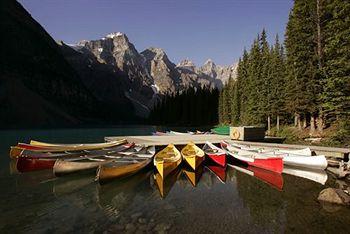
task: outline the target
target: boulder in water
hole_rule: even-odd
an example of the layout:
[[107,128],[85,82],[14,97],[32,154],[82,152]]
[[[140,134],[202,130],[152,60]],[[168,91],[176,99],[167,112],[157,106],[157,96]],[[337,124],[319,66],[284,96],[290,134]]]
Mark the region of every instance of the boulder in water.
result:
[[342,190],[340,189],[331,188],[327,188],[323,190],[322,190],[319,195],[318,197],[318,201],[342,205],[350,205],[350,196]]

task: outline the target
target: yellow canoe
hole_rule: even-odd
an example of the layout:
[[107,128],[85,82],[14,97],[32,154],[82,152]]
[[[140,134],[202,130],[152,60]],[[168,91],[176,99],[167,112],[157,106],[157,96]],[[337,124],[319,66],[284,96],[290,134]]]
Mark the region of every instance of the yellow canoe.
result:
[[181,151],[181,153],[183,158],[189,165],[195,171],[204,160],[205,158],[205,154],[203,150],[198,147],[192,142],[189,142]]
[[173,144],[169,144],[168,146],[156,154],[154,158],[154,164],[162,178],[165,178],[171,172],[178,167],[178,166],[181,162],[182,161],[181,154],[176,148]]
[[145,167],[151,162],[155,152],[155,146],[150,146],[148,147],[144,147],[140,150],[130,155],[125,155],[118,159],[113,160],[110,162],[105,164],[101,164],[98,168],[96,178],[99,182],[103,182],[109,180],[124,177],[135,174]]

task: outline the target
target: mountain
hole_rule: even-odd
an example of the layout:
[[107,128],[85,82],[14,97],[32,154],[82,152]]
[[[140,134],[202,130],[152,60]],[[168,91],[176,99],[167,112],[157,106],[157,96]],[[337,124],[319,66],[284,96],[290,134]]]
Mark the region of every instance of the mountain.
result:
[[[217,66],[210,60],[198,69],[193,62],[188,59],[183,60],[177,65],[170,61],[165,51],[161,48],[151,47],[139,53],[124,33],[120,32],[113,32],[100,39],[94,40],[82,40],[75,45],[71,45],[72,48],[86,57],[95,57],[90,59],[105,65],[106,68],[111,69],[120,76],[122,76],[124,84],[128,83],[129,85],[124,85],[125,94],[132,102],[139,116],[146,117],[155,103],[165,95],[183,91],[191,87],[200,88],[204,87],[217,88],[222,88],[224,82],[226,82],[230,76],[235,78],[235,66]],[[72,58],[66,57],[70,62]],[[76,64],[71,63],[74,68]]]
[[134,121],[146,117],[154,105],[166,95],[181,92],[191,87],[221,87],[223,78],[235,74],[231,68],[216,66],[207,63],[198,68],[188,59],[176,65],[170,60],[163,49],[152,47],[139,53],[123,32],[111,33],[98,40],[84,40],[75,45],[68,45],[61,41],[57,43],[45,30],[18,2],[10,0],[2,0],[1,4],[0,13],[2,35],[7,35],[1,37],[0,86],[0,127],[28,127],[61,126],[90,123],[119,123],[127,121]]
[[200,74],[205,75],[212,78],[216,84],[217,88],[222,88],[223,84],[227,83],[230,77],[234,79],[236,78],[237,64],[235,64],[228,66],[221,66],[217,65],[210,59],[208,59],[204,64],[204,65],[197,69],[196,72]]
[[[96,40],[84,40],[78,43],[76,47],[82,53],[86,53],[93,54],[99,62],[113,66],[123,72],[130,80],[135,91],[143,94],[143,98],[139,98],[138,102],[142,103],[150,109],[157,98],[154,98],[154,95],[164,95],[177,92],[182,91],[190,87],[200,88],[205,86],[213,88],[222,88],[223,85],[230,77],[235,78],[236,74],[236,66],[217,66],[210,59],[201,67],[197,68],[193,62],[188,59],[183,60],[177,65],[171,62],[164,50],[160,48],[152,47],[146,49],[140,53],[138,52],[125,34],[120,32],[111,33],[100,39]],[[148,89],[152,88],[153,93]]]

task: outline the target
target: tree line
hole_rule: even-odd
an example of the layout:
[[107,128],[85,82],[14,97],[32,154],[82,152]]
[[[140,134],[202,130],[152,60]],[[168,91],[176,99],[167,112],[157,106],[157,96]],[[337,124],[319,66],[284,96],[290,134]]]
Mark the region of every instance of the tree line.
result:
[[219,122],[236,125],[240,124],[251,125],[267,124],[269,129],[272,121],[279,127],[281,121],[285,124],[293,123],[300,128],[310,126],[311,134],[317,130],[321,132],[333,123],[339,121],[348,120],[350,115],[350,2],[338,0],[295,0],[294,5],[290,13],[286,29],[284,47],[280,42],[277,35],[272,47],[267,41],[265,29],[261,32],[253,42],[249,50],[245,50],[239,61],[236,80],[230,79],[219,94]]
[[195,88],[191,87],[183,91],[163,97],[154,107],[151,111],[148,120],[150,124],[169,125],[183,125],[200,126],[216,124],[218,120],[218,100],[219,90],[206,87],[200,88]]

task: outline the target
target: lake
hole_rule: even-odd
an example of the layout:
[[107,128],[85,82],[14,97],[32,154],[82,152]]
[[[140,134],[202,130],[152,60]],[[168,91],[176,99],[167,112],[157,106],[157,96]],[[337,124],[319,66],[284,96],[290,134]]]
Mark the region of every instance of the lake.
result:
[[322,205],[316,201],[319,192],[326,187],[337,187],[337,181],[329,175],[320,173],[319,182],[287,174],[278,175],[236,165],[223,170],[208,162],[196,174],[183,165],[163,181],[151,166],[133,176],[101,185],[94,181],[94,174],[83,173],[56,178],[50,170],[24,173],[16,173],[16,165],[8,157],[9,146],[21,141],[27,142],[31,139],[54,142],[88,142],[103,141],[103,137],[109,135],[147,135],[153,131],[163,129],[150,126],[129,126],[98,129],[21,130],[12,130],[0,131],[0,183],[1,189],[0,198],[0,233],[59,233],[66,232],[89,233],[155,233],[291,233],[347,233],[350,222],[350,208],[331,205]]

